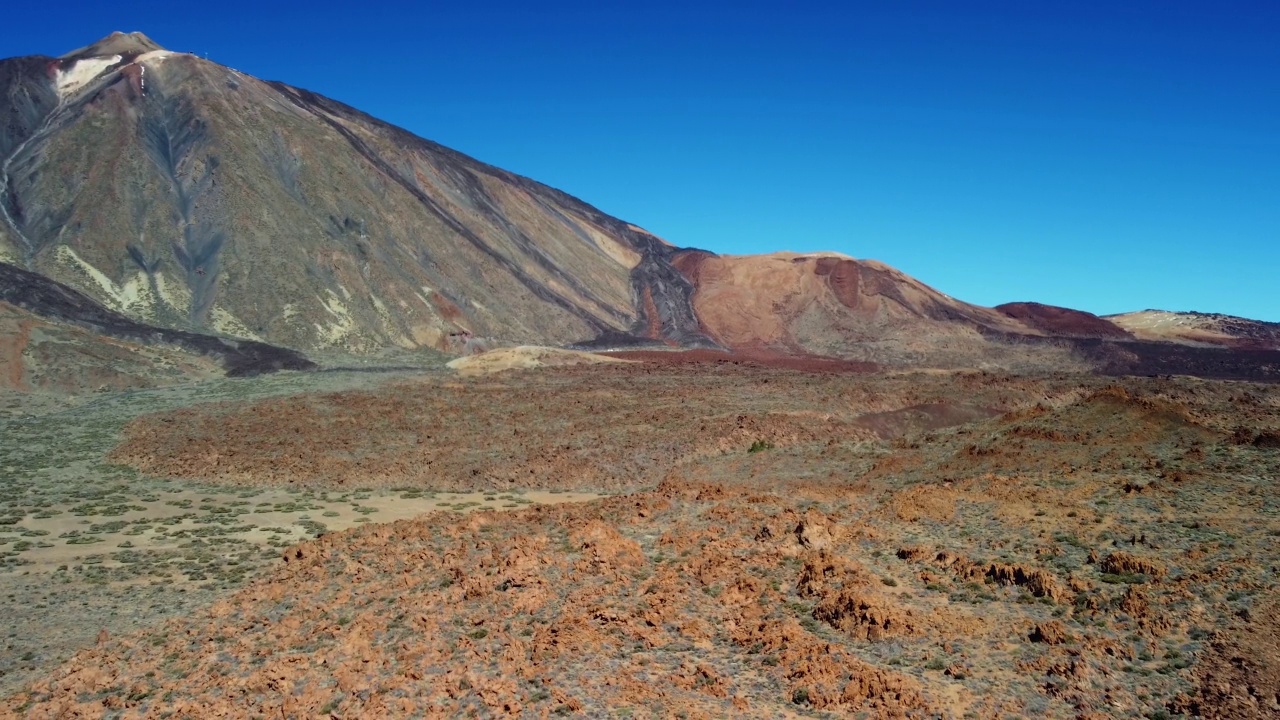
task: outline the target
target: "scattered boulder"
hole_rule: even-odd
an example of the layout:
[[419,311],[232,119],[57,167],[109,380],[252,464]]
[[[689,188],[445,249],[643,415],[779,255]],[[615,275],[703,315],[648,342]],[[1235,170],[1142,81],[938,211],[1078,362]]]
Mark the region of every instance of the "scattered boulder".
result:
[[826,598],[815,607],[813,614],[815,618],[843,631],[850,633],[856,638],[874,641],[897,635],[911,635],[919,631],[911,611],[896,607],[883,599],[875,598],[853,589],[845,588]]
[[1061,622],[1056,620],[1052,620],[1044,623],[1037,624],[1028,638],[1033,642],[1043,643],[1051,645],[1056,645],[1061,644],[1069,640],[1065,625]]
[[1029,569],[1019,565],[1013,565],[1001,563],[991,563],[985,573],[987,577],[1002,585],[1015,585],[1024,587],[1036,597],[1046,597],[1055,601],[1061,601],[1067,597],[1067,593],[1053,575],[1046,571],[1038,569]]
[[821,550],[829,547],[843,535],[839,526],[821,513],[813,510],[809,510],[795,528],[794,533],[800,545],[815,550]]
[[1167,572],[1163,565],[1155,561],[1144,559],[1125,552],[1114,552],[1102,559],[1099,568],[1102,572],[1120,575],[1144,574],[1154,579],[1162,579]]

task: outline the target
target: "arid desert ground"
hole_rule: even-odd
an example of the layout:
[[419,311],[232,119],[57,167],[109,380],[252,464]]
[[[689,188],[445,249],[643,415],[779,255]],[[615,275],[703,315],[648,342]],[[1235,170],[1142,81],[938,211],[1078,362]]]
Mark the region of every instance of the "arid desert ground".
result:
[[3,427],[0,609],[10,621],[0,651],[5,715],[33,717],[1038,717],[1273,717],[1280,713],[1280,496],[1280,394],[1275,386],[1174,377],[1108,378],[1068,373],[1020,376],[975,372],[874,372],[853,364],[775,365],[712,355],[620,354],[631,362],[462,373],[436,366],[288,373],[102,396],[61,405],[8,397]]

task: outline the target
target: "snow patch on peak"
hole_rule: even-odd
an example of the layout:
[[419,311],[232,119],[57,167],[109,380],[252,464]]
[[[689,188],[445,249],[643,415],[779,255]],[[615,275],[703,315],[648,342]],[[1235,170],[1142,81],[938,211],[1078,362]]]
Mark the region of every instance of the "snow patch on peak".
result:
[[179,54],[168,50],[156,50],[141,54],[134,61],[139,64],[153,61],[160,61],[171,56]]
[[65,98],[83,89],[86,85],[99,76],[108,68],[118,63],[122,60],[121,54],[105,57],[95,57],[77,60],[66,70],[58,69],[56,77],[56,86],[60,98]]
[[178,53],[166,50],[157,50],[144,53],[135,58],[133,62],[139,69],[139,84],[140,90],[145,96],[146,90],[146,72],[148,68],[162,63],[165,59]]

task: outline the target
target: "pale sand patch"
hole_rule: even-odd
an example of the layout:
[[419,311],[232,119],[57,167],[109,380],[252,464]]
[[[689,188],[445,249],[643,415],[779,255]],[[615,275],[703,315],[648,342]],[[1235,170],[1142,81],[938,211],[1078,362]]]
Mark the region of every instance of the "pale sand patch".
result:
[[244,323],[225,308],[215,305],[210,312],[210,319],[212,324],[217,331],[224,334],[262,342],[261,337],[251,331]]
[[164,50],[155,50],[141,54],[135,59],[134,63],[144,63],[152,61],[162,61],[166,58],[181,53],[176,53],[172,51]]
[[600,230],[589,222],[581,222],[580,226],[598,248],[611,258],[628,269],[633,269],[640,263],[641,255]]
[[1235,338],[1219,328],[1214,318],[1160,310],[1146,310],[1105,317],[1112,323],[1132,333],[1139,339],[1180,341],[1190,344],[1204,344],[1213,345],[1230,344]]
[[191,296],[189,289],[180,281],[169,284],[164,273],[157,273],[155,277],[156,287],[162,301],[175,311],[185,313],[190,304]]
[[68,71],[58,70],[56,77],[56,85],[60,97],[64,98],[75,93],[101,74],[109,67],[123,59],[119,54],[113,56],[82,59],[74,63]]
[[[597,500],[605,495],[581,492],[518,491],[504,492],[435,492],[412,490],[421,497],[403,497],[404,491],[329,492],[312,495],[280,490],[265,490],[256,492],[232,493],[189,491],[156,493],[151,497],[128,503],[145,508],[116,515],[73,515],[70,504],[50,508],[61,513],[48,518],[25,517],[16,525],[25,530],[44,534],[15,538],[33,543],[21,556],[32,563],[21,566],[25,572],[49,572],[61,565],[75,564],[88,556],[122,551],[121,543],[129,542],[136,551],[177,550],[211,528],[227,530],[218,536],[246,544],[268,547],[272,541],[293,543],[311,537],[314,522],[322,524],[325,532],[341,531],[363,524],[392,522],[434,512],[508,511],[533,506]],[[87,544],[68,543],[67,532],[101,540]],[[124,522],[120,529],[90,533],[91,526]],[[107,558],[98,564],[106,568],[119,567],[121,562]],[[229,558],[240,548],[229,546],[222,550]],[[202,511],[201,506],[219,508],[222,512]],[[186,515],[179,522],[163,522]],[[140,532],[136,529],[141,525],[150,525]],[[52,547],[38,547],[40,541]],[[210,522],[215,518],[229,522]]]
[[139,271],[138,276],[126,282],[124,286],[117,285],[110,277],[80,257],[67,245],[58,245],[55,251],[55,257],[63,264],[78,268],[89,276],[99,287],[114,310],[123,311],[131,305],[148,303],[149,289],[144,274]]
[[[355,322],[348,308],[333,290],[326,289],[327,297],[320,297],[319,299],[323,307],[334,319],[330,325],[326,327],[319,324],[315,324],[320,339],[325,343],[331,345],[339,345],[355,328]],[[348,291],[339,284],[339,288],[349,297]]]
[[591,364],[618,363],[629,363],[633,361],[586,352],[538,346],[521,346],[512,348],[500,348],[476,355],[458,358],[449,362],[446,366],[464,375],[481,375],[515,369],[529,369],[543,367],[558,367]]

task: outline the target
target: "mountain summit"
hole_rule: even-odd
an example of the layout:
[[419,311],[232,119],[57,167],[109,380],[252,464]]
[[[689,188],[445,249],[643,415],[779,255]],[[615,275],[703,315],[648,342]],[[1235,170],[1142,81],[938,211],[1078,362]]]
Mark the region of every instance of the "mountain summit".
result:
[[102,57],[115,55],[128,56],[135,56],[154,51],[165,49],[141,32],[133,32],[127,33],[116,31],[94,43],[61,56],[61,60],[70,60],[93,57]]

